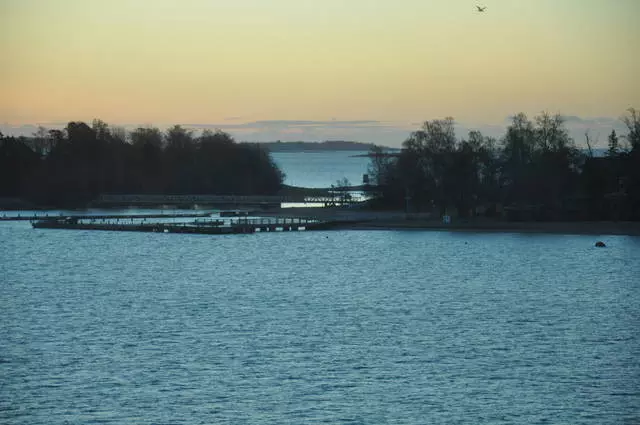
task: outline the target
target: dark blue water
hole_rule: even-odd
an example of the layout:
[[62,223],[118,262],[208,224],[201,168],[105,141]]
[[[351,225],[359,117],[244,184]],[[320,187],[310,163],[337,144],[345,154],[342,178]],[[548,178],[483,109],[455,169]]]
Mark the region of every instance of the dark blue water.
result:
[[[0,424],[310,424],[423,424],[427,423],[522,424],[638,424],[640,415],[640,237],[449,233],[413,231],[338,231],[219,236],[34,230],[26,222],[0,222]],[[596,238],[606,240],[608,249],[593,248]]]

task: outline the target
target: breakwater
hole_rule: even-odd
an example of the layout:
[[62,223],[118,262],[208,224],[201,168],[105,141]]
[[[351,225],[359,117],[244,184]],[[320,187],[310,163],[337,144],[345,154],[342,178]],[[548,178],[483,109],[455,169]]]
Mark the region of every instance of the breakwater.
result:
[[164,223],[158,222],[154,223],[143,221],[106,221],[84,220],[74,216],[66,216],[31,221],[34,229],[58,229],[147,232],[200,234],[243,234],[260,232],[315,230],[327,229],[330,227],[327,222],[304,218],[294,218],[290,217],[278,218],[237,219],[226,222],[222,220],[196,220],[191,222],[173,223]]

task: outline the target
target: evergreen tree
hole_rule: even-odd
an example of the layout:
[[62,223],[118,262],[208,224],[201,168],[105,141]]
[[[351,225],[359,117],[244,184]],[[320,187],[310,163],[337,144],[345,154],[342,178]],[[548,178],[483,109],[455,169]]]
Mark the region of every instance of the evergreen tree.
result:
[[618,153],[618,138],[614,129],[608,137],[608,148],[607,155],[610,157],[615,157]]

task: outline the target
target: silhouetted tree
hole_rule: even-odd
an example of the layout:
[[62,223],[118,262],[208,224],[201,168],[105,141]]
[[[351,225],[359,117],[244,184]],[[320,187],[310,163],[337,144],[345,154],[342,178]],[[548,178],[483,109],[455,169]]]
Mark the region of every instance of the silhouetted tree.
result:
[[160,193],[164,191],[165,182],[168,178],[163,173],[163,137],[162,133],[158,128],[148,127],[139,127],[132,131],[129,136],[132,146],[128,176],[130,190],[137,193]]
[[350,201],[353,198],[349,192],[351,185],[351,183],[348,178],[344,177],[337,180],[333,186],[337,192],[337,202],[342,205],[343,205]]
[[525,203],[530,201],[530,193],[535,190],[532,186],[533,163],[535,147],[535,133],[532,122],[527,118],[525,114],[521,113],[514,116],[511,124],[507,129],[506,134],[502,142],[502,168],[501,181],[504,191],[504,199],[507,204],[516,203]]
[[618,153],[618,138],[614,129],[612,131],[608,138],[608,150],[607,152],[608,156],[613,157],[617,155]]
[[640,114],[635,108],[630,108],[627,115],[622,120],[627,127],[628,133],[624,136],[631,148],[630,151],[626,152],[620,156],[621,167],[623,171],[623,175],[620,179],[619,184],[619,190],[625,195],[625,204],[622,210],[622,219],[640,220]]
[[0,197],[18,197],[22,196],[31,177],[40,164],[40,155],[28,147],[24,138],[4,137],[0,132]]
[[453,204],[456,208],[459,215],[464,217],[475,214],[476,209],[479,205],[497,201],[499,195],[497,157],[494,146],[495,142],[493,139],[484,137],[479,131],[471,131],[468,136],[468,140],[462,140],[458,145],[456,150],[452,155],[452,166],[447,172],[448,190],[454,195]]
[[622,120],[627,127],[628,131],[626,138],[630,145],[632,150],[640,150],[640,112],[633,108],[628,108],[628,116],[624,116]]
[[[639,165],[633,151],[620,153],[614,158],[600,158],[582,154],[569,136],[561,116],[542,113],[531,122],[523,113],[515,115],[499,145],[477,132],[471,132],[466,140],[456,140],[452,119],[429,121],[405,140],[401,154],[381,167],[377,158],[373,157],[369,172],[374,180],[386,182],[379,192],[379,202],[393,208],[401,208],[405,196],[409,195],[413,209],[428,209],[441,214],[454,205],[460,217],[482,210],[492,212],[491,205],[500,203],[508,206],[514,217],[539,220],[588,218],[599,219],[637,217],[640,182]],[[638,133],[637,117],[632,111],[625,121],[630,129],[628,139],[634,139]],[[477,209],[479,205],[487,208]]]
[[257,145],[237,144],[228,134],[220,132],[204,132],[201,138],[195,138],[192,132],[179,126],[172,127],[164,134],[155,128],[137,128],[128,137],[123,128],[110,128],[104,121],[94,120],[91,127],[82,122],[71,122],[62,130],[39,129],[31,140],[0,137],[0,165],[2,172],[0,196],[24,197],[39,204],[65,206],[84,205],[101,193],[153,193],[188,194],[202,193],[223,194],[273,194],[280,189],[284,177],[267,152]]

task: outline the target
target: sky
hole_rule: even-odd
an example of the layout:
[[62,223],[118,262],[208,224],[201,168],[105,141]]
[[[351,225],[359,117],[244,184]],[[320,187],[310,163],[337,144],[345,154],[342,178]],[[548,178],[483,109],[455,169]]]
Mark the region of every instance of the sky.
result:
[[[512,114],[524,112],[531,116],[544,111],[570,116],[567,125],[577,138],[588,128],[604,142],[612,126],[622,130],[619,119],[630,106],[640,109],[639,0],[226,0],[0,0],[0,130],[6,134],[32,131],[35,126],[56,127],[70,121],[90,121],[96,117],[111,124],[127,126],[181,124],[191,128],[219,128],[244,141],[349,139],[397,146],[424,121],[453,116],[462,131],[478,129],[490,135],[500,135]],[[482,14],[477,11],[476,4],[488,7]]]

